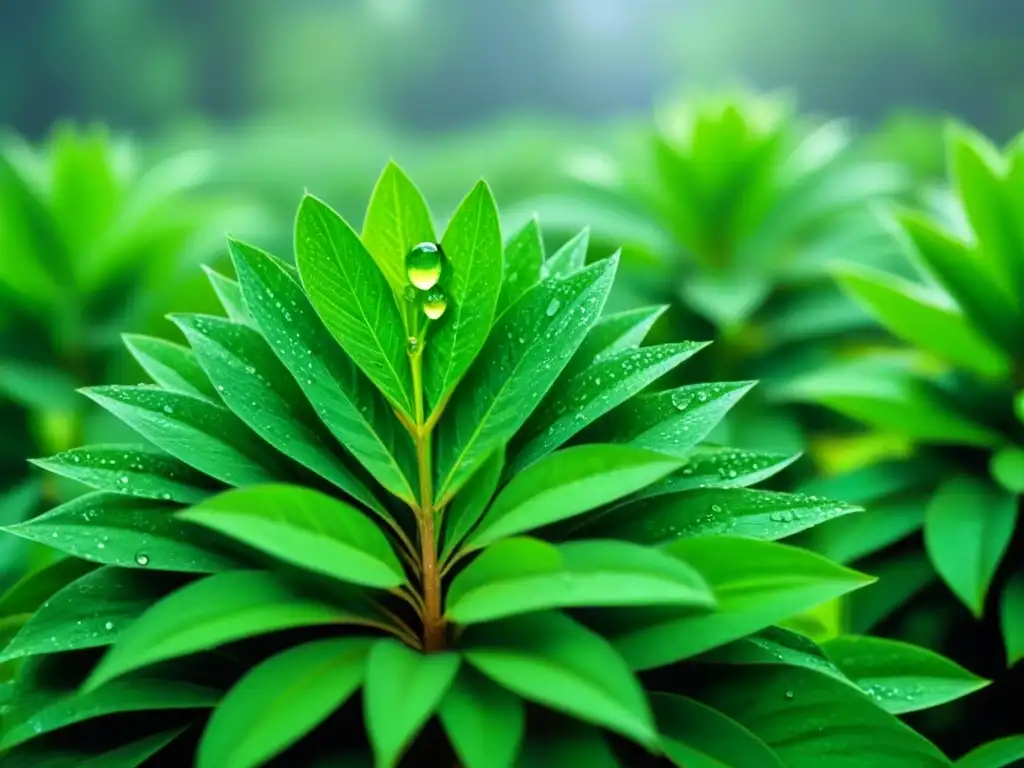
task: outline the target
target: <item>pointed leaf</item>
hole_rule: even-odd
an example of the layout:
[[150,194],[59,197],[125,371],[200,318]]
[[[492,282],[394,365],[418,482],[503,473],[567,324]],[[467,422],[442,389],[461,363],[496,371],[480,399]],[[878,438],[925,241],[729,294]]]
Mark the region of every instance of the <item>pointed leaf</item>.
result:
[[593,364],[617,353],[639,346],[655,323],[667,309],[667,304],[618,312],[601,317],[588,334],[561,375],[560,380],[565,381],[587,369]]
[[850,563],[879,551],[907,537],[920,529],[924,523],[926,499],[915,497],[905,500],[875,502],[865,511],[845,517],[815,529],[811,534],[812,549],[839,563]]
[[853,685],[815,642],[804,635],[781,627],[771,626],[751,635],[715,649],[698,657],[697,661],[724,664],[779,664],[810,669]]
[[590,228],[584,228],[568,241],[543,263],[541,271],[541,279],[546,279],[550,277],[566,277],[584,267],[589,244]]
[[407,581],[402,567],[382,530],[359,510],[319,492],[297,486],[265,485],[227,491],[175,516],[216,531],[288,563],[350,583],[386,589],[400,586]]
[[4,754],[4,768],[138,768],[184,732],[185,728],[176,728],[139,739],[110,750],[86,752],[54,747],[43,742],[28,742]]
[[453,653],[421,654],[390,638],[378,640],[369,653],[364,695],[367,729],[374,752],[376,765],[385,768],[396,765],[401,755],[437,708],[453,683],[460,665],[460,656]]
[[407,342],[400,312],[389,284],[351,227],[324,203],[308,194],[302,201],[296,223],[296,260],[303,285],[321,319],[345,351],[391,402],[408,417],[413,413],[412,378],[406,350]]
[[528,290],[540,281],[541,269],[545,254],[541,231],[536,217],[531,217],[523,227],[508,239],[504,247],[502,282],[495,316],[499,316]]
[[197,753],[197,768],[255,768],[264,764],[313,729],[352,696],[363,682],[368,654],[373,642],[371,638],[357,637],[319,640],[292,647],[256,665],[234,685],[217,706],[204,731]]
[[256,327],[246,305],[238,282],[227,277],[204,265],[204,270],[222,306],[225,310],[229,319],[234,322]]
[[956,768],[1014,768],[1020,760],[1024,760],[1024,734],[1002,738],[992,741],[978,747],[955,762]]
[[145,371],[155,382],[163,388],[210,399],[216,402],[219,398],[216,391],[205,372],[196,360],[192,351],[186,347],[158,338],[134,334],[124,334],[122,338],[127,348]]
[[1024,658],[1024,571],[1018,571],[1008,582],[1002,594],[1000,603],[1001,613],[1001,625],[1004,643],[1006,648],[1007,666],[1011,667]]
[[438,713],[452,746],[465,768],[514,768],[523,737],[525,722],[525,708],[522,700],[472,668],[464,664],[441,703]]
[[504,466],[504,452],[500,448],[491,456],[467,482],[449,505],[444,515],[443,544],[441,560],[446,561],[478,522],[488,507],[498,486]]
[[799,454],[790,455],[708,445],[695,446],[690,453],[685,464],[681,469],[640,491],[624,503],[631,503],[637,500],[703,488],[736,488],[749,486],[770,478],[790,465],[799,458]]

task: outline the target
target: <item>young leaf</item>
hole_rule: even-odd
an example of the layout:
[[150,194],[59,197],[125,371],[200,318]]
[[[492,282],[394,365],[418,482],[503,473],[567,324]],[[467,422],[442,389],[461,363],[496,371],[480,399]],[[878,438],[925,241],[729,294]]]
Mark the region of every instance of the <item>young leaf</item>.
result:
[[86,395],[126,423],[141,435],[172,456],[221,481],[235,486],[264,482],[290,473],[290,469],[281,456],[254,437],[253,433],[227,408],[189,395],[149,388],[111,385],[82,390]]
[[278,577],[266,572],[238,570],[217,574],[185,586],[154,605],[121,634],[116,645],[104,656],[85,683],[84,691],[92,691],[129,672],[162,661],[217,647],[241,639],[296,627],[360,622],[359,618],[338,607],[305,597],[286,586]]
[[210,399],[216,402],[219,398],[215,389],[208,376],[196,360],[192,351],[184,346],[158,338],[134,334],[123,334],[122,338],[129,351],[149,376],[163,388]]
[[952,478],[941,485],[930,500],[926,512],[924,534],[926,551],[936,570],[954,593],[979,618],[982,614],[989,585],[1013,535],[1017,514],[1017,499],[1008,493],[963,474]]
[[550,277],[566,277],[584,267],[589,244],[590,228],[584,228],[568,241],[543,263],[541,271],[541,279],[546,279]]
[[397,764],[401,755],[440,704],[453,682],[459,669],[460,656],[453,653],[420,654],[394,639],[386,638],[377,641],[369,654],[366,676],[364,698],[367,729],[374,752],[376,765],[388,768]]
[[199,501],[223,487],[207,476],[158,449],[144,444],[125,444],[121,445],[97,445],[75,448],[48,458],[32,460],[33,464],[51,472],[77,481],[98,490],[108,491],[146,498],[187,503]]
[[504,248],[502,282],[495,314],[499,316],[528,290],[540,281],[541,269],[545,254],[541,231],[536,217],[531,217],[529,221],[506,242]]
[[629,494],[661,478],[679,467],[680,462],[662,455],[626,446],[608,445],[581,445],[555,452],[514,477],[496,499],[467,543],[468,547],[479,548],[499,539],[573,517]]
[[96,492],[81,496],[25,522],[8,527],[4,530],[28,540],[37,542],[89,561],[127,568],[146,568],[153,570],[207,573],[229,569],[237,564],[224,551],[223,545],[215,536],[177,520],[172,513],[178,508],[170,504],[103,492]]
[[847,677],[854,682],[888,712],[898,714],[931,708],[963,697],[988,685],[990,681],[975,676],[957,664],[929,650],[898,641],[864,636],[845,635],[823,643],[822,649]]
[[697,446],[691,451],[684,466],[679,470],[657,482],[639,491],[623,503],[628,504],[638,500],[703,488],[736,488],[749,486],[770,478],[790,465],[799,458],[800,454],[791,455],[744,450],[706,444]]
[[1006,737],[989,742],[978,747],[955,762],[955,768],[1014,768],[1020,760],[1024,760],[1024,734]]
[[639,346],[645,338],[653,325],[667,309],[667,304],[624,311],[602,316],[587,335],[561,375],[560,380],[567,381],[596,362],[623,351]]
[[396,294],[400,295],[409,281],[406,271],[406,258],[409,252],[417,244],[436,241],[431,215],[426,202],[414,184],[393,161],[388,163],[375,185],[365,217],[362,233],[362,241]]
[[256,325],[246,305],[238,282],[224,276],[212,269],[204,265],[204,270],[221,304],[231,321],[252,327]]
[[470,666],[463,665],[441,703],[438,713],[443,726],[455,751],[465,768],[513,768],[522,742],[525,724],[525,708],[522,699],[487,678]]
[[497,683],[523,698],[566,713],[586,722],[602,726],[648,746],[653,746],[658,742],[652,715],[642,688],[624,662],[605,640],[566,616],[556,613],[536,613],[472,627],[463,635],[462,648],[465,660]]
[[1011,577],[1003,591],[1000,602],[1002,634],[1006,649],[1007,666],[1011,667],[1024,658],[1024,571],[1019,571]]
[[512,538],[493,544],[453,581],[447,596],[447,618],[458,624],[476,623],[534,611],[556,608],[599,606],[662,605],[714,607],[714,597],[700,576],[677,558],[624,542],[612,541],[576,541],[558,546],[530,538]]
[[415,496],[409,477],[414,477],[415,462],[412,443],[407,433],[398,423],[391,408],[372,383],[336,343],[317,315],[304,292],[282,263],[262,251],[236,241],[229,241],[229,247],[246,301],[267,342],[291,373],[320,418],[332,433],[385,488],[407,501]]
[[180,513],[175,516],[211,529],[288,563],[350,583],[385,589],[398,587],[406,582],[406,576],[398,559],[381,529],[357,509],[321,493],[298,486],[264,485],[228,491]]
[[370,637],[321,639],[292,647],[256,665],[232,687],[216,708],[204,731],[197,752],[197,768],[255,768],[264,764],[314,728],[352,696],[362,683],[366,669],[366,660],[374,641]]
[[407,344],[401,315],[389,284],[356,234],[340,216],[317,198],[307,195],[303,200],[297,217],[295,234],[296,260],[303,285],[314,307],[328,329],[345,351],[391,402],[409,418],[413,414],[412,377],[406,350]]
[[455,493],[487,457],[519,429],[553,383],[601,312],[614,276],[617,259],[611,258],[597,263],[564,281],[553,279],[534,286],[496,323],[486,343],[458,389],[438,427],[437,453],[438,475],[436,498],[442,500]]
[[447,561],[451,555],[484,514],[498,486],[504,466],[504,450],[498,449],[473,475],[451,502],[444,516],[444,525],[442,537],[443,545],[441,557],[442,562]]
[[466,372],[486,341],[494,319],[502,277],[502,242],[496,205],[488,187],[480,181],[462,202],[452,217],[442,239],[442,249],[451,266],[451,275],[443,288],[450,293],[448,308],[443,317],[430,327],[424,354],[424,385],[429,405],[435,409],[444,401]]

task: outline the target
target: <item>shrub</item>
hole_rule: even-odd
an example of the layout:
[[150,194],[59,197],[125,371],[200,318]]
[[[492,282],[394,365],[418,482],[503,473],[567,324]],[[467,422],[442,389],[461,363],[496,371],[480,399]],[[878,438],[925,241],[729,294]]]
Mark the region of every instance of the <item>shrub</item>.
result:
[[863,637],[842,637],[821,647],[779,624],[795,613],[867,585],[872,578],[777,540],[858,509],[838,501],[748,488],[785,465],[774,456],[710,445],[703,440],[750,384],[718,382],[654,390],[657,379],[705,346],[692,342],[640,346],[654,311],[602,314],[618,266],[615,256],[585,266],[582,249],[547,256],[532,222],[503,243],[495,203],[483,182],[469,192],[437,242],[428,208],[411,182],[391,164],[375,188],[361,237],[322,201],[308,195],[299,206],[295,236],[297,269],[252,246],[230,242],[237,281],[222,283],[228,317],[173,315],[189,343],[147,365],[156,385],[92,387],[85,394],[137,430],[151,444],[82,446],[39,463],[97,489],[8,531],[70,554],[3,598],[4,622],[21,627],[0,657],[15,674],[1,744],[4,765],[186,765],[225,768],[265,765],[515,765],[856,766],[949,766],[940,752],[895,716],[959,697],[986,683],[939,656],[909,645]]

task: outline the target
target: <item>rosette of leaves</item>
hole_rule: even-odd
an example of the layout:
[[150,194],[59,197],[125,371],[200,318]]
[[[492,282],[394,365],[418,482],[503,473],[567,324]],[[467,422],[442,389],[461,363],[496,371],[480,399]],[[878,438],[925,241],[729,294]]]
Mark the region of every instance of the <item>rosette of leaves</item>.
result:
[[[240,209],[227,200],[198,195],[195,188],[204,178],[209,161],[196,154],[177,155],[155,165],[143,166],[133,145],[112,140],[102,128],[81,130],[62,125],[39,150],[13,137],[0,142],[0,416],[5,438],[0,446],[0,502],[4,523],[14,522],[35,507],[44,491],[39,475],[28,479],[24,456],[56,452],[101,435],[111,422],[90,417],[75,389],[98,380],[122,380],[129,372],[119,333],[128,326],[140,331],[177,301],[179,307],[203,306],[195,287],[203,278],[195,263],[221,247],[226,214]],[[46,491],[51,502],[74,491],[50,483]],[[146,339],[143,354],[158,356],[163,348]],[[1,556],[6,566],[13,567],[14,554],[8,550]]]
[[896,715],[958,697],[985,683],[949,661],[912,646],[856,637],[823,647],[776,625],[801,610],[867,585],[872,578],[778,540],[858,508],[826,498],[755,490],[748,487],[784,467],[790,457],[723,448],[703,440],[750,383],[710,383],[655,390],[656,380],[705,345],[691,342],[641,345],[655,311],[604,314],[618,260],[578,261],[544,278],[546,256],[533,223],[503,242],[495,203],[483,182],[467,194],[438,241],[427,206],[411,182],[391,164],[375,187],[361,236],[321,200],[307,195],[299,207],[295,235],[297,271],[256,247],[230,242],[237,280],[224,294],[228,316],[174,315],[190,345],[151,369],[155,386],[95,386],[84,393],[137,430],[147,444],[78,447],[40,463],[96,490],[7,531],[69,555],[1,598],[6,623],[22,625],[0,657],[15,673],[8,687],[0,765],[201,766],[461,765],[466,767],[559,765],[802,766],[944,766],[949,761]]
[[[871,429],[911,439],[917,450],[904,461],[887,462],[817,483],[816,489],[844,492],[870,509],[854,524],[835,523],[815,530],[813,546],[839,562],[856,563],[883,577],[872,598],[853,597],[849,624],[855,632],[877,627],[935,643],[1002,683],[985,693],[993,702],[979,712],[997,712],[1018,698],[1024,676],[1024,543],[1019,524],[1024,475],[1024,145],[1019,139],[1003,152],[969,128],[954,127],[947,133],[952,188],[958,203],[958,216],[942,219],[912,211],[894,213],[894,231],[919,272],[913,281],[853,264],[838,269],[838,282],[885,326],[897,340],[894,350],[850,361],[793,382],[786,395],[823,404]],[[981,714],[959,733],[959,742],[1021,726],[1016,714],[1003,718]]]
[[[898,166],[867,159],[855,144],[849,127],[840,121],[811,121],[798,115],[789,100],[779,96],[723,93],[666,105],[653,123],[624,133],[603,153],[575,156],[569,164],[574,181],[566,192],[529,201],[525,208],[537,210],[548,231],[563,238],[582,221],[590,224],[596,245],[623,244],[623,278],[616,300],[624,306],[654,302],[670,306],[665,332],[718,341],[688,376],[763,379],[765,388],[831,359],[844,339],[873,333],[870,318],[834,288],[826,267],[838,255],[872,263],[889,263],[893,251],[868,206],[903,189],[905,180]],[[715,438],[743,447],[797,450],[806,446],[800,416],[767,404],[755,393],[726,420]]]

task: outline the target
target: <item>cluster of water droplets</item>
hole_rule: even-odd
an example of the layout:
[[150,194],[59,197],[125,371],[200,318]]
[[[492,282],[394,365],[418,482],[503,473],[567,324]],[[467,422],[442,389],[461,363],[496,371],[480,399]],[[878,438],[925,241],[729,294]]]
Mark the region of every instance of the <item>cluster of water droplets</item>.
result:
[[[448,306],[448,298],[439,283],[441,278],[444,264],[444,256],[439,243],[424,242],[413,247],[406,256],[405,268],[409,284],[405,289],[404,296],[407,302],[415,303],[424,316],[431,320],[437,320],[443,316]],[[415,349],[418,342],[411,336],[410,341],[411,352]]]

